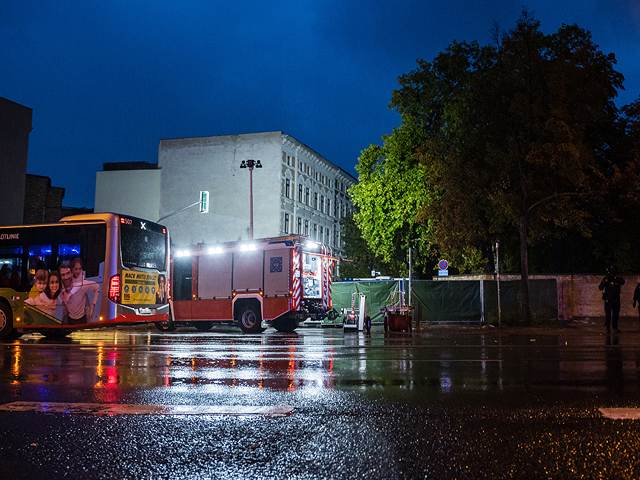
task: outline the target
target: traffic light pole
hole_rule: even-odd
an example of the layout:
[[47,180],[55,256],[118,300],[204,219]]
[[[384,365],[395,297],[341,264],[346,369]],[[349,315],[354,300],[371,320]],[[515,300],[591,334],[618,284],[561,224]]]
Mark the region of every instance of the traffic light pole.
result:
[[197,205],[200,205],[200,213],[208,213],[209,208],[208,207],[209,191],[200,191],[200,200],[197,202],[191,204],[178,210],[168,214],[158,219],[157,222],[158,222]]

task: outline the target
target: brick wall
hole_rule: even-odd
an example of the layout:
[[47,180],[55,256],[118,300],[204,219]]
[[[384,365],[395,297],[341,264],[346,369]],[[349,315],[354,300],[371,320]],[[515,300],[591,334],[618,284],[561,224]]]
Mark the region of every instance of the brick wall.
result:
[[65,189],[51,186],[51,179],[48,177],[27,174],[26,179],[25,199],[24,208],[24,224],[53,223],[58,221],[62,216],[62,201],[64,197]]

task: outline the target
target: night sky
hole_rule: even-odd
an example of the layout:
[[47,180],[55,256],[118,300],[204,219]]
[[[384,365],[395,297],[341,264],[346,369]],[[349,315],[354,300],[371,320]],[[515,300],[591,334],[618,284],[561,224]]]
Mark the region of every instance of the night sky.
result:
[[[418,57],[430,61],[454,40],[490,43],[493,23],[506,30],[513,28],[522,11],[523,1],[347,0],[290,1],[144,0],[4,0],[0,2],[0,96],[33,109],[33,129],[30,136],[28,173],[51,177],[53,185],[66,188],[64,206],[93,207],[96,174],[105,162],[138,161],[157,162],[159,139],[279,131],[289,134],[353,175],[361,151],[400,124],[400,116],[387,108],[399,76],[415,69]],[[563,23],[575,24],[590,31],[603,53],[616,53],[618,71],[625,75],[625,89],[617,98],[619,107],[640,97],[640,2],[636,0],[537,0],[526,3],[546,34],[555,32]]]

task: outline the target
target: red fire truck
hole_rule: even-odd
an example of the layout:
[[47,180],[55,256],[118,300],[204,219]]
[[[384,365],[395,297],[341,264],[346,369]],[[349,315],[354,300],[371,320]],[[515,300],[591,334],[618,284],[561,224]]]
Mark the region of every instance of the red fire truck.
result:
[[212,245],[200,244],[187,248],[177,248],[171,260],[170,302],[172,306],[172,319],[158,327],[164,330],[172,330],[181,325],[192,325],[201,331],[208,331],[216,322],[238,324],[244,333],[254,333],[263,331],[263,322],[283,332],[291,332],[306,319],[321,320],[327,317],[334,319],[338,314],[332,307],[331,294],[331,274],[336,258],[332,257],[330,247],[311,241],[300,235],[289,236],[223,243]]

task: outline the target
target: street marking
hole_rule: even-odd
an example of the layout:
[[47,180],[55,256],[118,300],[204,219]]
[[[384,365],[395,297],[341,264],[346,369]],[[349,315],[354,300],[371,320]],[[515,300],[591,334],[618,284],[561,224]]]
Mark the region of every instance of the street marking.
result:
[[625,420],[629,419],[633,420],[640,419],[640,408],[600,408],[599,410],[605,418],[620,420]]
[[234,416],[257,415],[269,417],[280,417],[289,415],[295,408],[291,406],[258,406],[196,405],[144,405],[122,404],[74,403],[52,402],[13,402],[0,406],[0,411],[21,412],[66,413],[98,415],[217,415]]

